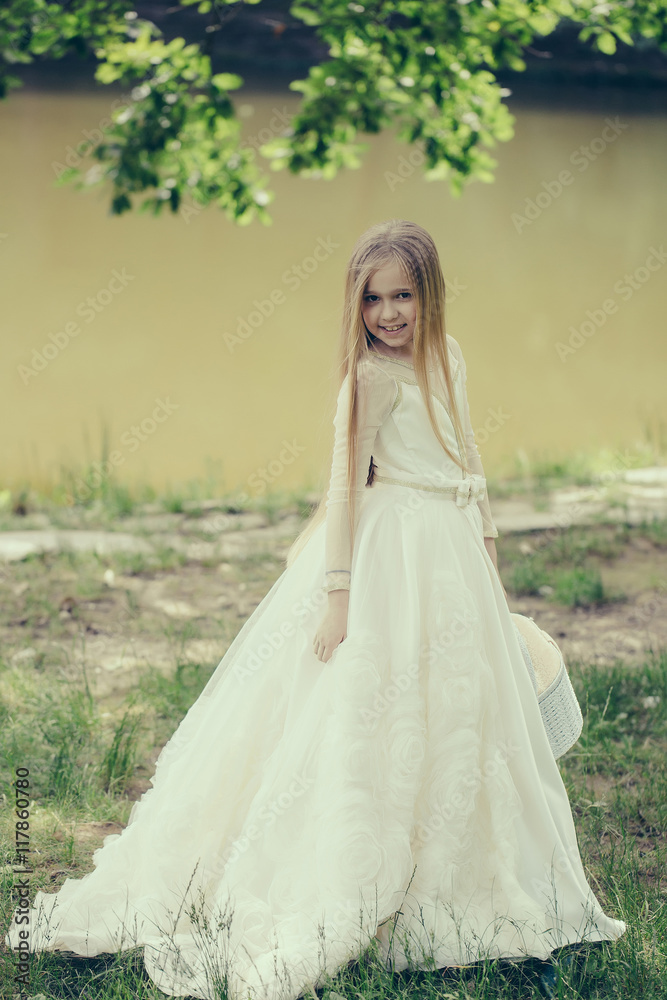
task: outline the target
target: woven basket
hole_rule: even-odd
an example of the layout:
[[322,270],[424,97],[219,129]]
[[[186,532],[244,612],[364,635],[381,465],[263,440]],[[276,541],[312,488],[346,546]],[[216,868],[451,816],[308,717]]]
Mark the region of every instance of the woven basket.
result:
[[583,716],[566,668],[562,653],[554,639],[537,625],[533,618],[516,613],[511,613],[515,626],[520,647],[536,693],[546,732],[555,758],[560,757],[577,742],[583,727]]

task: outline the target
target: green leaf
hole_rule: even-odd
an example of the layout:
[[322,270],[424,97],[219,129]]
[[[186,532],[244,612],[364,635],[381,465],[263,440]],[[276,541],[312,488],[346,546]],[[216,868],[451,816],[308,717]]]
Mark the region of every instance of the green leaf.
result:
[[96,67],[95,77],[99,82],[107,84],[115,81],[122,76],[122,69],[108,62],[103,62]]
[[597,46],[599,50],[607,54],[614,54],[616,51],[616,42],[614,36],[609,32],[602,32],[596,39]]
[[[492,182],[496,164],[484,150],[512,138],[514,120],[503,103],[494,67],[526,70],[523,56],[536,34],[548,35],[564,18],[576,24],[580,39],[607,55],[643,36],[664,38],[658,14],[667,0],[625,0],[620,4],[597,5],[595,0],[511,0],[475,2],[464,0],[361,0],[361,5],[337,0],[292,0],[285,7],[293,17],[313,28],[328,55],[310,68],[305,79],[291,81],[290,91],[299,93],[299,104],[287,130],[258,149],[272,171],[288,168],[292,174],[326,180],[360,165],[363,150],[357,138],[391,127],[413,148],[422,142],[426,160],[420,170],[428,180],[447,182],[456,197],[470,181]],[[124,14],[130,0],[66,0],[3,0],[11,15],[0,14],[0,44],[6,67],[0,67],[0,98],[22,82],[7,75],[7,63],[30,62],[35,55],[57,59],[74,52],[97,55],[96,81],[105,84],[119,82],[148,96],[131,104],[133,114],[119,115],[109,139],[92,150],[106,180],[113,180],[112,211],[188,212],[190,199],[199,206],[216,205],[242,226],[255,219],[271,222],[264,205],[255,204],[253,192],[265,190],[255,157],[244,150],[231,96],[245,81],[235,73],[212,73],[211,59],[199,45],[178,37],[166,42],[159,28],[141,16],[130,32]],[[203,29],[213,10],[257,3],[261,0],[177,0],[180,8],[192,7]],[[180,179],[165,198],[164,181]]]
[[525,61],[518,56],[514,55],[511,55],[508,60],[510,67],[514,70],[520,72],[524,71],[526,69],[526,65]]
[[125,211],[131,209],[131,203],[129,198],[124,193],[115,196],[112,201],[111,208],[111,215],[121,214]]
[[322,24],[322,17],[310,8],[296,4],[290,8],[290,14],[302,21],[307,25],[312,26],[316,26]]
[[211,82],[216,89],[226,91],[236,89],[243,85],[243,79],[236,74],[228,73],[219,73],[212,77]]
[[632,36],[628,33],[624,27],[614,24],[614,31],[618,38],[626,44],[629,45],[633,45],[634,43]]

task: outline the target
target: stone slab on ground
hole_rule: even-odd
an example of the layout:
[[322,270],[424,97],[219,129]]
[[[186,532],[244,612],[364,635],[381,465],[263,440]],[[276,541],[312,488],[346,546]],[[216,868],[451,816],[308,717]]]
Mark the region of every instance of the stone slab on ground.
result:
[[152,547],[144,538],[121,532],[117,532],[71,529],[52,529],[46,530],[8,531],[0,533],[0,559],[7,561],[17,561],[42,552],[71,550],[79,552],[94,551],[100,554],[120,551],[146,553],[152,551]]

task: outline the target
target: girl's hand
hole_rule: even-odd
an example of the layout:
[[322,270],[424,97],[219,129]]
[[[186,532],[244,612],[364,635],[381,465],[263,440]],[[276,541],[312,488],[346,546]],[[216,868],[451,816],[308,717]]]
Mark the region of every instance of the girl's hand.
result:
[[346,638],[347,632],[348,599],[349,591],[345,590],[338,590],[329,592],[329,606],[318,628],[313,641],[313,648],[316,656],[322,662],[327,662],[340,643]]

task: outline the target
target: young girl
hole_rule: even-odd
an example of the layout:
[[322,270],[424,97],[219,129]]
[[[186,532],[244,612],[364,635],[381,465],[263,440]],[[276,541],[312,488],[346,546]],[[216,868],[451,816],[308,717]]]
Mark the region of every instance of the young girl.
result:
[[[459,344],[444,332],[445,286],[435,244],[423,227],[395,219],[370,228],[357,242],[347,268],[342,334],[342,375],[336,410],[333,456],[328,493],[289,553],[287,567],[243,626],[203,691],[159,756],[151,787],[133,807],[126,829],[94,853],[94,871],[79,880],[68,879],[56,894],[37,893],[28,933],[30,950],[65,950],[86,956],[142,945],[148,974],[166,995],[239,1000],[294,1000],[374,944],[389,968],[439,968],[492,958],[546,957],[566,943],[619,938],[625,923],[605,915],[585,878],[566,791],[554,760],[497,569],[493,523],[467,405],[465,361]],[[24,925],[14,922],[6,941],[18,948]]]

